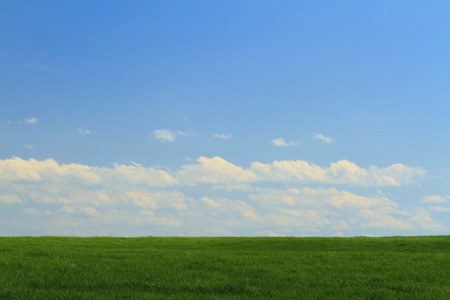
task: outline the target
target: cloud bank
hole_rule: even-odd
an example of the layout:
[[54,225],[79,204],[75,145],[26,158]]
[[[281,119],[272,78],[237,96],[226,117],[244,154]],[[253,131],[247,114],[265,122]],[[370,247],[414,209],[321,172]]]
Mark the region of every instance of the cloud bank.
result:
[[426,173],[423,169],[397,164],[385,167],[375,167],[363,168],[344,160],[323,167],[304,161],[275,161],[271,163],[252,162],[249,167],[238,166],[219,157],[200,157],[194,162],[183,165],[179,169],[168,170],[131,163],[127,165],[114,164],[110,167],[101,167],[76,164],[60,164],[54,160],[27,160],[16,158],[0,160],[0,206],[3,213],[1,222],[3,230],[0,234],[7,235],[19,234],[22,230],[32,235],[120,235],[125,236],[156,235],[245,235],[249,236],[264,235],[325,235],[332,236],[337,232],[347,235],[372,234],[377,230],[395,231],[404,234],[425,230],[436,232],[448,230],[446,225],[432,220],[432,213],[446,213],[445,207],[419,208],[405,208],[389,198],[378,193],[361,194],[350,190],[353,186],[366,187],[401,186],[411,184]]

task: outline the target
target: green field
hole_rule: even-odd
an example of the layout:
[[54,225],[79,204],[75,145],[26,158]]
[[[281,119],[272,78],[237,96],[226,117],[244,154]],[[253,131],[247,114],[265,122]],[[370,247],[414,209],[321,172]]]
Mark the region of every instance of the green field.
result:
[[450,299],[450,236],[431,236],[433,237],[339,238],[184,238],[166,237],[125,238],[19,237],[0,237],[0,299],[199,299],[229,298],[316,299]]

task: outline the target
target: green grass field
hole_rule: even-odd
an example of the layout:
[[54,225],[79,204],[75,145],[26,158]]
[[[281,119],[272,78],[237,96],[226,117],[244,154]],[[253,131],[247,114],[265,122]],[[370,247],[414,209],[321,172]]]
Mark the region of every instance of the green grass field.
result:
[[339,238],[186,238],[162,237],[124,238],[16,237],[0,237],[0,299],[202,299],[227,298],[318,299],[450,299],[450,236],[431,236],[433,237]]

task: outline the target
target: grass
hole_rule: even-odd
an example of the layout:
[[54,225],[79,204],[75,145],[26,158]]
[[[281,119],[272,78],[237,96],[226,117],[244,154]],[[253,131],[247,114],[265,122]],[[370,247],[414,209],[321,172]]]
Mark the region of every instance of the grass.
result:
[[447,299],[450,294],[450,236],[430,236],[432,237],[340,238],[187,238],[163,237],[127,238],[19,237],[0,237],[0,299],[244,299],[248,298],[271,299]]

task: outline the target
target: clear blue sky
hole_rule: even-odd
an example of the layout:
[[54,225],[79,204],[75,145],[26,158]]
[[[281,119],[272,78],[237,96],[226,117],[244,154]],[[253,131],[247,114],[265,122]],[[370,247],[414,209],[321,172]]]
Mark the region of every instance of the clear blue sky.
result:
[[0,7],[0,235],[107,235],[130,236],[153,235],[256,235],[323,236],[449,234],[450,190],[450,4],[445,1],[45,1],[2,1]]

